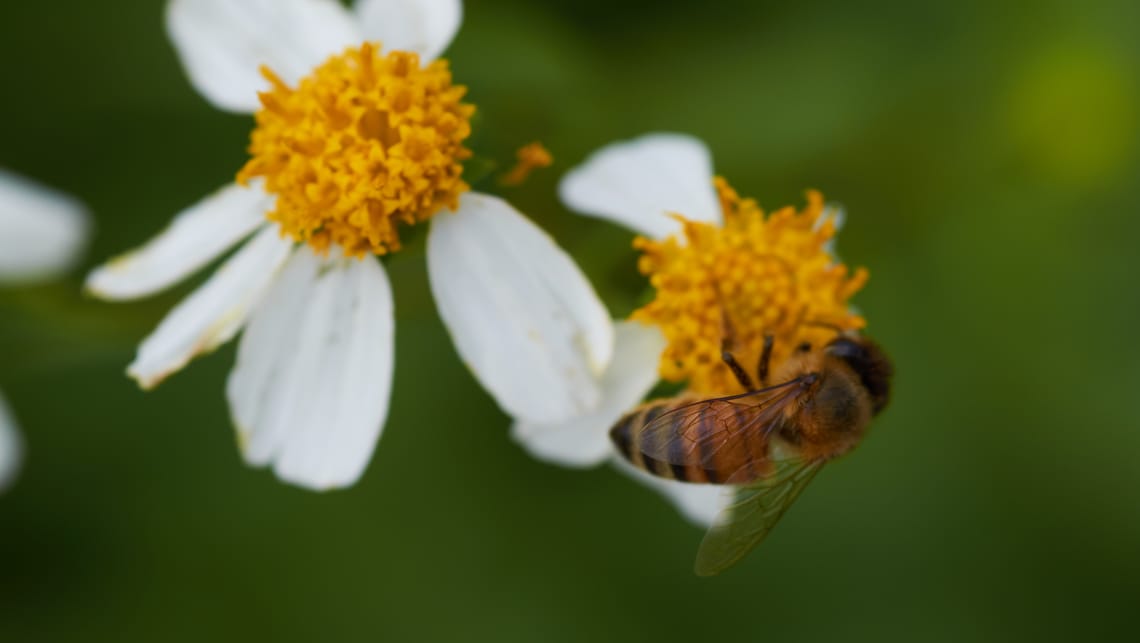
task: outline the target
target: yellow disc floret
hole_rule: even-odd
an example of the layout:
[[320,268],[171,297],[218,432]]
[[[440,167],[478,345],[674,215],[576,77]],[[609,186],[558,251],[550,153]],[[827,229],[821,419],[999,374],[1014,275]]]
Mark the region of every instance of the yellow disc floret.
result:
[[516,153],[517,160],[515,165],[507,172],[502,175],[499,180],[500,184],[507,186],[518,186],[525,182],[532,172],[538,168],[546,168],[553,164],[554,159],[550,152],[539,142],[533,142],[518,149]]
[[719,176],[716,181],[724,217],[723,225],[689,221],[678,215],[683,224],[682,233],[660,241],[639,237],[634,246],[643,252],[638,267],[656,290],[656,299],[633,313],[633,319],[660,326],[668,342],[660,364],[661,377],[671,382],[687,381],[689,389],[700,394],[727,395],[743,390],[721,358],[722,342],[729,328],[734,340],[730,349],[745,368],[754,374],[766,334],[774,337],[772,368],[786,359],[802,341],[818,345],[833,338],[837,329],[848,330],[862,328],[865,320],[849,310],[848,299],[865,284],[868,274],[863,268],[853,274],[831,253],[829,241],[836,235],[836,223],[817,192],[808,192],[808,207],[798,212],[789,206],[766,216],[753,199],[742,199]]
[[462,143],[469,135],[474,106],[460,102],[467,88],[453,84],[447,62],[439,59],[422,68],[417,54],[395,50],[382,56],[376,46],[367,43],[328,60],[292,89],[266,67],[261,70],[273,87],[260,95],[263,108],[258,112],[249,150],[252,157],[237,176],[242,183],[264,176],[266,190],[276,196],[275,208],[266,216],[280,225],[284,233],[325,253],[331,243],[340,246],[347,255],[384,254],[400,248],[399,225],[425,221],[445,206],[453,209],[468,186],[462,179],[462,161],[471,155]]

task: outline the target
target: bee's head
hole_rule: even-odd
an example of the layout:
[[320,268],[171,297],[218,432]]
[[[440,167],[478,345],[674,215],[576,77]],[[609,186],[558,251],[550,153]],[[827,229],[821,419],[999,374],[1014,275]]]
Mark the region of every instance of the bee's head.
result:
[[857,336],[840,336],[827,345],[825,349],[827,354],[843,360],[859,377],[862,384],[866,389],[872,401],[872,414],[877,415],[888,403],[890,392],[890,380],[893,375],[893,367],[889,359],[878,345],[869,339]]

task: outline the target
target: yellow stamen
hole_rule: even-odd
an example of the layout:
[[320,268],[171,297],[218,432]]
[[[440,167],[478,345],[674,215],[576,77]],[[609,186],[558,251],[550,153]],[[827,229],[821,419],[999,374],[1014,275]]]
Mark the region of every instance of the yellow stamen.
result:
[[263,108],[258,112],[249,150],[252,157],[238,174],[240,183],[264,176],[267,191],[276,195],[275,209],[266,215],[281,226],[283,233],[326,253],[331,243],[340,246],[347,255],[384,254],[400,249],[399,225],[424,222],[445,206],[456,209],[460,194],[470,188],[462,179],[462,161],[471,155],[462,143],[471,133],[469,120],[476,108],[461,102],[467,88],[452,84],[447,61],[438,59],[421,68],[417,54],[395,50],[382,56],[376,46],[368,43],[330,58],[292,90],[266,67],[261,70],[273,87],[260,95]]
[[517,158],[516,165],[499,179],[500,184],[507,186],[517,186],[526,181],[532,171],[537,168],[546,168],[553,164],[553,158],[550,152],[539,142],[533,142],[519,149],[516,154]]
[[740,363],[754,374],[766,333],[774,336],[773,368],[787,358],[801,342],[823,343],[834,337],[836,328],[847,330],[863,328],[865,320],[849,310],[848,299],[866,283],[869,273],[860,267],[852,276],[830,251],[827,244],[836,234],[835,223],[818,192],[808,192],[808,205],[801,213],[788,206],[766,216],[753,199],[743,199],[720,177],[715,180],[724,216],[723,226],[678,218],[683,224],[683,233],[660,241],[639,237],[633,245],[643,253],[638,266],[656,290],[655,300],[634,312],[633,319],[660,326],[669,342],[660,362],[661,377],[672,382],[688,381],[689,389],[700,394],[725,395],[743,391],[720,355],[726,316],[736,338],[732,350]]

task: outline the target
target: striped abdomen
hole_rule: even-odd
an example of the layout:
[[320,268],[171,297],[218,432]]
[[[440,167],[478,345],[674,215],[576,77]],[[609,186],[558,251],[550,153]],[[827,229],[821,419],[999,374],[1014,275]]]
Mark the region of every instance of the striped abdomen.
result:
[[742,430],[750,416],[747,407],[739,406],[739,411],[720,409],[717,414],[694,398],[671,398],[648,402],[621,418],[610,431],[610,437],[618,452],[634,466],[659,477],[692,483],[745,484],[770,474],[771,467],[768,456],[769,446],[766,430]]

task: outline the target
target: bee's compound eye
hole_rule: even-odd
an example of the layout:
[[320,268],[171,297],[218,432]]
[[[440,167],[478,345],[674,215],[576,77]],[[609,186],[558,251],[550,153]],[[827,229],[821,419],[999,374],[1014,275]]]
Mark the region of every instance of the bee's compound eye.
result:
[[867,352],[865,346],[861,343],[846,337],[840,337],[831,342],[826,348],[826,352],[829,354],[849,362],[855,362],[867,360]]

